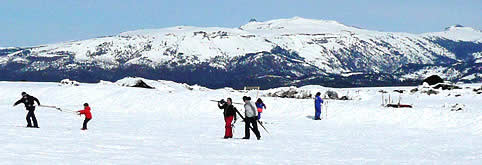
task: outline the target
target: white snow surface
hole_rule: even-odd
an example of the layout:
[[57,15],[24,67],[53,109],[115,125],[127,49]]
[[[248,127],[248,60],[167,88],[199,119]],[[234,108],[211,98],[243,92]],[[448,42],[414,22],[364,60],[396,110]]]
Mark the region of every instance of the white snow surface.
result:
[[436,37],[443,38],[456,41],[469,41],[478,42],[478,43],[482,42],[482,35],[481,31],[470,27],[466,27],[450,26],[452,27],[448,27],[445,31],[439,32],[426,33],[422,35],[424,35],[430,37]]
[[[414,105],[414,109],[395,109],[381,107],[381,89],[391,92],[395,89],[409,90],[417,87],[353,88],[336,89],[317,86],[306,86],[299,89],[323,92],[327,90],[337,91],[341,95],[354,95],[358,99],[347,101],[327,100],[328,118],[320,121],[310,120],[314,113],[313,99],[291,99],[262,97],[268,108],[262,113],[262,119],[271,135],[260,129],[263,138],[259,141],[254,139],[246,140],[238,139],[244,137],[244,123],[237,121],[233,139],[221,139],[224,135],[224,121],[222,117],[222,110],[218,109],[215,102],[209,101],[230,97],[236,102],[240,102],[243,95],[254,97],[270,91],[250,91],[246,93],[228,88],[213,90],[191,90],[184,84],[166,81],[147,81],[157,89],[123,87],[113,83],[104,82],[96,84],[88,84],[82,83],[78,86],[59,86],[55,83],[17,82],[0,82],[0,110],[2,114],[0,125],[2,147],[0,149],[0,164],[198,164],[482,164],[482,97],[466,87],[479,88],[482,84],[463,84],[464,89],[451,91],[442,91],[438,95],[390,93],[393,98],[401,97],[401,103]],[[91,104],[93,118],[88,124],[89,131],[80,131],[83,118],[71,113],[62,112],[52,109],[37,107],[36,113],[40,129],[24,128],[26,111],[22,105],[12,107],[13,103],[19,99],[22,90],[37,97],[43,105],[53,105],[72,110],[81,109],[84,102]],[[451,111],[449,106],[457,103],[465,105],[462,111]],[[235,105],[240,111],[243,106]],[[455,93],[462,96],[455,97]]]

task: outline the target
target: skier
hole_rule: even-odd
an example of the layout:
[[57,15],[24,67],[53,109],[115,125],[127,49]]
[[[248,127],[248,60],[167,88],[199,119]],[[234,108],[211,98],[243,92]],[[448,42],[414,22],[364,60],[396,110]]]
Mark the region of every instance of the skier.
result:
[[[37,105],[41,105],[38,99],[34,97],[29,95],[25,92],[21,92],[22,98],[16,102],[15,102],[13,106],[15,106],[21,103],[23,103],[25,106],[26,110],[28,110],[27,116],[26,117],[27,123],[27,127],[34,128],[39,128],[38,125],[37,120],[34,113],[35,109],[34,102],[37,102]],[[33,127],[31,121],[31,119],[33,122]]]
[[92,119],[92,115],[90,111],[91,110],[88,104],[89,103],[84,103],[84,110],[80,110],[76,112],[78,112],[78,115],[80,115],[84,114],[85,116],[84,123],[83,121],[83,126],[81,130],[87,130],[87,123]]
[[249,97],[245,96],[244,95],[243,100],[245,103],[244,107],[245,109],[245,137],[242,138],[245,139],[249,139],[250,137],[250,124],[254,125],[253,126],[253,129],[252,129],[256,136],[259,141],[261,137],[257,125],[257,120],[256,111],[257,111],[255,107],[250,100],[252,99]]
[[231,98],[227,98],[227,101],[222,100],[218,102],[218,106],[220,109],[224,109],[223,116],[224,114],[225,126],[225,134],[224,139],[232,138],[233,137],[232,128],[232,124],[231,124],[234,118],[234,124],[236,121],[236,111],[237,111],[233,105],[232,104],[232,100]]
[[319,92],[316,93],[315,102],[315,116],[314,120],[321,120],[320,116],[321,114],[321,105],[323,102],[323,101],[320,97],[321,93]]
[[261,116],[262,111],[263,113],[263,108],[266,109],[266,106],[261,99],[262,98],[258,98],[258,99],[255,104],[256,104],[257,109],[258,113],[258,120],[260,120]]

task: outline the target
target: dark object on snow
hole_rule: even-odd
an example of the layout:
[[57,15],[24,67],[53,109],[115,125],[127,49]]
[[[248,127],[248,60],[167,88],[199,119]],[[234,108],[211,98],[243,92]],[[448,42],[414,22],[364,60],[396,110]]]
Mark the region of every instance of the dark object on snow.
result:
[[339,99],[338,93],[334,91],[333,91],[330,90],[326,92],[325,95],[327,98],[332,99]]
[[460,111],[464,109],[461,108],[457,108],[455,109],[451,109],[451,111]]
[[60,81],[60,85],[66,85],[75,86],[79,86],[80,83],[76,81],[68,79],[65,79]]
[[478,94],[481,94],[482,92],[482,86],[479,88],[475,88],[472,90]]
[[132,86],[129,87],[137,87],[141,88],[154,89],[154,87],[152,87],[147,84],[143,81],[141,80],[137,80],[136,84]]
[[455,97],[459,97],[463,95],[460,94],[456,94]]
[[384,90],[380,90],[377,92],[384,93],[388,93],[388,92]]
[[342,96],[342,97],[338,99],[340,100],[351,100],[347,97],[349,96]]
[[409,91],[412,93],[414,93],[418,91],[418,88],[415,88]]
[[434,85],[439,83],[443,83],[444,81],[440,76],[436,75],[433,75],[429,77],[425,79],[424,79],[422,83],[423,85],[423,82],[427,82],[430,85]]
[[429,95],[435,94],[435,95],[439,93],[438,91],[431,89],[430,90],[424,91],[421,92],[423,93],[427,93]]
[[460,111],[464,109],[465,105],[463,104],[457,104],[459,103],[456,104],[451,106],[451,111]]
[[394,92],[400,93],[404,93],[406,91],[404,90],[394,90]]
[[460,87],[455,85],[442,83],[440,83],[436,85],[432,88],[437,89],[442,88],[442,90],[448,90],[459,89],[463,89]]
[[385,106],[395,108],[413,108],[413,106],[412,105],[400,104],[388,104]]

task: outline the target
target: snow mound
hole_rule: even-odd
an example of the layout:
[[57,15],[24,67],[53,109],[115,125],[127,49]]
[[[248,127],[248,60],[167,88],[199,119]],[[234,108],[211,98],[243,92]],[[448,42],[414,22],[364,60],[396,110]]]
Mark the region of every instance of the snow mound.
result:
[[292,17],[294,18],[283,19],[279,19],[263,22],[251,22],[239,28],[253,33],[262,34],[286,34],[290,33],[293,34],[301,33],[305,34],[322,33],[338,33],[344,30],[359,30],[356,28],[347,26],[340,23],[336,21],[328,20],[321,20],[309,19],[298,17]]
[[[137,77],[127,77],[122,79],[115,82],[114,84],[116,84],[120,86],[131,87],[137,87],[151,89],[155,89],[161,91],[167,91],[171,92],[178,91],[210,91],[211,89],[202,86],[196,85],[189,85],[185,83],[179,83],[171,81],[163,80],[153,80]],[[99,84],[108,84],[111,82],[105,81],[103,81]]]
[[100,80],[98,84],[105,85],[111,85],[115,83],[108,81]]
[[289,98],[304,99],[309,99],[313,98],[313,94],[309,90],[305,90],[294,87],[290,87],[286,88],[281,88],[270,90],[265,94],[262,96],[271,97]]
[[355,99],[359,100],[364,97],[369,97],[362,94],[359,89],[354,92],[351,92],[348,90],[333,88],[329,88],[321,86],[315,85],[306,85],[308,86],[297,87],[291,86],[293,87],[284,87],[276,88],[260,91],[262,95],[260,96],[269,97],[289,98],[302,99],[313,99],[315,95],[318,91],[324,95],[320,96],[325,99],[342,100],[350,100]]
[[117,84],[121,86],[130,87],[137,87],[142,88],[153,89],[155,88],[150,85],[149,86],[146,82],[145,83],[146,79],[140,78],[131,77],[127,77],[127,78],[122,79],[115,82]]
[[425,36],[431,38],[443,38],[452,40],[457,41],[467,41],[482,42],[482,32],[473,28],[469,27],[465,27],[461,25],[455,25],[445,28],[445,31],[441,32],[435,32],[422,34]]
[[64,86],[79,86],[80,84],[79,82],[72,80],[68,79],[64,79],[62,80],[61,80],[59,85]]

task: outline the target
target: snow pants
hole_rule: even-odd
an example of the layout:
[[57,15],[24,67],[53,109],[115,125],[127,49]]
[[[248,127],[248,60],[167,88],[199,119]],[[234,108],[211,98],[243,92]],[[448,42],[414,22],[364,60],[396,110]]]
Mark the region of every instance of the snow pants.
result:
[[252,124],[253,128],[252,126],[253,129],[252,129],[258,139],[260,138],[260,133],[258,129],[257,123],[256,119],[257,121],[256,117],[246,117],[245,120],[246,118],[245,125],[245,138],[250,138],[250,125]]
[[225,117],[225,137],[231,137],[233,136],[232,131],[232,126],[231,124],[233,120],[234,116],[227,116],[229,117]]
[[85,118],[83,124],[83,128],[81,129],[87,129],[87,123],[92,119]]
[[28,108],[28,112],[26,116],[27,124],[28,124],[27,127],[32,127],[32,122],[30,121],[33,121],[33,127],[38,127],[37,119],[36,118],[34,113],[35,109],[35,107],[31,107],[33,108]]
[[321,111],[321,107],[319,108],[315,108],[315,120],[320,119]]

